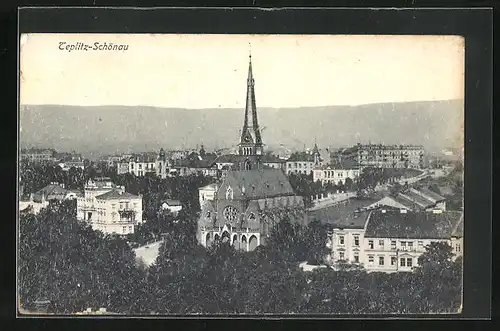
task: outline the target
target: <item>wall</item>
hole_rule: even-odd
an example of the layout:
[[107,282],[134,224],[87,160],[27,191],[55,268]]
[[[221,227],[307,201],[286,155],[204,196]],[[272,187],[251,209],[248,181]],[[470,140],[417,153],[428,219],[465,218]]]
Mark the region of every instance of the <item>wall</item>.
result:
[[[394,238],[368,238],[364,237],[362,251],[363,251],[362,258],[364,266],[367,271],[395,272],[406,271],[410,271],[418,265],[418,257],[425,252],[425,247],[432,242],[445,242],[449,243],[449,240],[443,239],[416,239]],[[405,259],[405,265],[401,266],[401,259]],[[411,260],[412,265],[408,267],[408,259]],[[381,266],[379,259],[382,258],[384,262]],[[393,257],[395,260],[395,264],[391,264]],[[374,258],[372,263],[370,257]],[[413,243],[410,247],[409,243]]]

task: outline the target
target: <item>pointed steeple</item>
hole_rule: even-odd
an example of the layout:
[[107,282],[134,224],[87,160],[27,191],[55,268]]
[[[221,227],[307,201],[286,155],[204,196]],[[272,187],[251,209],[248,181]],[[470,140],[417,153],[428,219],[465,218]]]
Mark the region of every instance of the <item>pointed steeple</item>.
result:
[[252,65],[252,61],[251,54],[249,54],[249,62],[247,82],[247,92],[246,99],[245,114],[243,128],[241,132],[241,143],[246,144],[252,143],[256,145],[256,147],[262,147],[262,141],[261,134],[258,122],[257,111],[254,88],[255,82],[253,76]]
[[[253,75],[251,52],[249,55],[249,61],[247,81],[247,87],[245,111],[243,127],[241,131],[241,136],[239,146],[239,154],[247,156],[254,161],[251,163],[259,163],[258,160],[263,153],[263,145],[258,121],[254,87],[255,83]],[[251,165],[245,165],[244,168],[249,168],[247,167],[255,168],[255,164]]]

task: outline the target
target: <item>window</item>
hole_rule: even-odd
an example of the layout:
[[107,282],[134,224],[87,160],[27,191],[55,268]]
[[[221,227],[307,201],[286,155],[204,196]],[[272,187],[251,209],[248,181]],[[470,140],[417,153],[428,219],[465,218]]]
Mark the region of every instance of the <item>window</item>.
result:
[[413,247],[413,242],[408,242],[408,249],[412,249]]
[[456,243],[455,246],[455,250],[458,254],[460,252],[461,248],[459,243]]
[[406,265],[406,259],[405,258],[401,258],[400,261],[400,265],[401,267],[405,267]]
[[344,252],[339,252],[339,260],[344,260]]
[[413,262],[412,258],[407,258],[407,264],[406,262],[407,266],[408,267],[412,267],[412,262]]
[[401,241],[401,247],[402,249],[406,249],[406,242],[405,241]]
[[423,248],[423,241],[418,241],[418,246],[419,248]]
[[355,263],[359,263],[359,256],[360,255],[356,254],[354,256],[354,261]]
[[124,234],[126,231],[126,226],[125,227],[124,225],[122,230]]
[[340,245],[344,245],[344,236],[342,235],[340,236],[339,237],[339,241]]
[[397,263],[397,258],[394,256],[392,256],[391,259],[391,266],[395,266]]
[[369,243],[368,244],[370,249],[373,249],[374,247],[374,245],[373,240],[369,240]]
[[380,266],[384,265],[384,261],[385,263],[384,258],[385,257],[381,256],[379,258],[379,265],[382,265]]
[[384,240],[379,240],[379,246],[382,248],[384,248]]
[[396,241],[395,240],[391,240],[391,250],[396,250]]
[[370,255],[369,254],[368,259],[369,264],[373,264],[374,262],[374,256],[372,255]]
[[359,236],[355,235],[357,236],[354,236],[354,244],[355,246],[359,246]]
[[231,187],[228,187],[226,191],[226,199],[228,200],[232,200],[233,198],[233,191]]
[[132,226],[129,226],[129,232],[132,232]]
[[211,216],[211,214],[209,210],[206,214],[206,218],[210,218]]

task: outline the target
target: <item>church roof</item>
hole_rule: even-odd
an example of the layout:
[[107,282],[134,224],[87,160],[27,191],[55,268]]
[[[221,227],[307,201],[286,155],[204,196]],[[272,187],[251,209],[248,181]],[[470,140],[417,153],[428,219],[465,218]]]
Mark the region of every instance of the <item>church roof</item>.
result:
[[291,185],[284,173],[278,169],[261,169],[257,170],[235,171],[229,171],[225,179],[230,181],[233,180],[245,191],[245,196],[251,199],[255,199],[283,195],[295,195],[295,194]]

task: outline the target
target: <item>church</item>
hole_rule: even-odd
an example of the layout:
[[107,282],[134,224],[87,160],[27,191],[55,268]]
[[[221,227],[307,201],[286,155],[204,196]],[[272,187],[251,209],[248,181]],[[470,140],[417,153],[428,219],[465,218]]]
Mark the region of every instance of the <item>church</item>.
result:
[[[264,153],[262,139],[258,121],[254,87],[255,83],[253,77],[251,55],[250,55],[248,72],[246,106],[236,162],[220,183],[213,184],[200,189],[200,198],[201,212],[198,220],[197,239],[204,246],[208,246],[218,240],[227,241],[237,249],[247,251],[251,251],[260,245],[264,245],[273,227],[279,222],[286,217],[292,222],[304,224],[307,216],[302,197],[296,195],[288,179],[282,170],[265,167],[263,160]],[[208,189],[214,192],[202,191]]]

